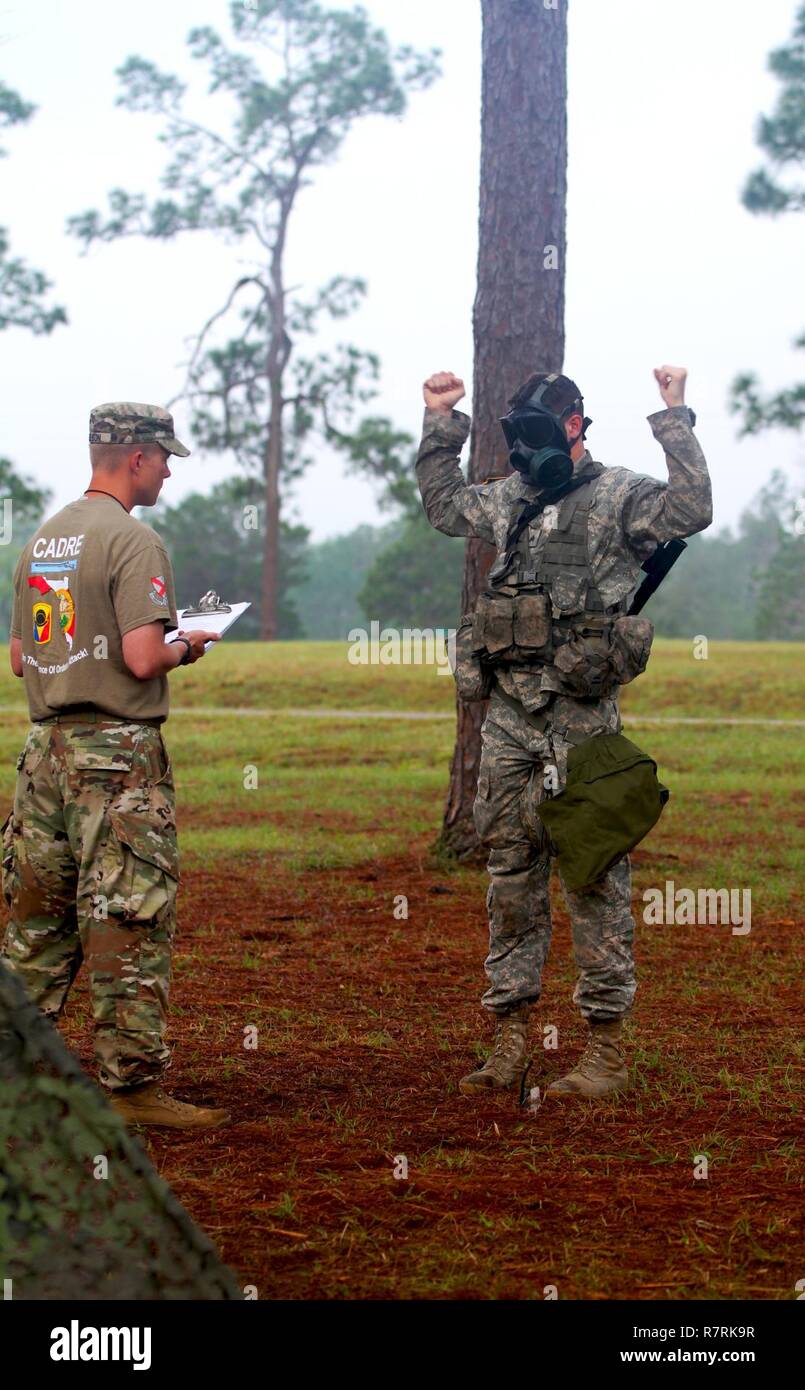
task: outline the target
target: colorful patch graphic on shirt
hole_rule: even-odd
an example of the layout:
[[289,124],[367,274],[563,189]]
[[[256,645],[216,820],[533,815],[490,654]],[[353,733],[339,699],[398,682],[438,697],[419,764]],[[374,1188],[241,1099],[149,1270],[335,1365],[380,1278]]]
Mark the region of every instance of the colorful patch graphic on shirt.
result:
[[33,603],[33,634],[34,642],[38,645],[42,645],[50,641],[52,630],[52,605],[40,600]]
[[75,629],[76,613],[74,600],[67,587],[62,587],[56,590],[59,598],[59,619],[61,627],[70,648],[72,645]]
[[69,578],[65,575],[60,582],[53,586],[49,585],[41,575],[29,575],[28,584],[39,591],[43,597],[47,595],[58,600],[59,626],[66,640],[68,648],[72,649],[76,620],[76,611],[74,599],[69,590]]
[[43,562],[33,561],[30,568],[32,574],[54,574],[61,575],[68,571],[73,571],[77,570],[78,564],[78,559],[72,559],[59,562]]
[[168,601],[166,582],[163,575],[159,575],[151,578],[152,589],[149,594],[151,600],[163,607],[167,607]]

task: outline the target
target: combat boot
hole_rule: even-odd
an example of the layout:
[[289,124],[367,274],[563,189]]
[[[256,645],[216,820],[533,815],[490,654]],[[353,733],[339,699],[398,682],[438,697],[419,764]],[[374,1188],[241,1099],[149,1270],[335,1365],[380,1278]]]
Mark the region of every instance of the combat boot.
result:
[[482,1067],[459,1080],[459,1090],[466,1095],[477,1095],[493,1090],[506,1089],[521,1080],[528,1064],[527,1027],[529,1012],[529,1003],[523,1003],[497,1019],[493,1052]]
[[169,1127],[189,1131],[220,1127],[230,1121],[230,1114],[222,1108],[207,1108],[180,1101],[166,1092],[158,1083],[150,1083],[131,1090],[110,1095],[110,1104],[127,1124]]
[[628,1072],[621,1047],[622,1017],[604,1022],[589,1021],[590,1037],[580,1060],[575,1069],[549,1086],[545,1095],[595,1099],[627,1089],[629,1084]]

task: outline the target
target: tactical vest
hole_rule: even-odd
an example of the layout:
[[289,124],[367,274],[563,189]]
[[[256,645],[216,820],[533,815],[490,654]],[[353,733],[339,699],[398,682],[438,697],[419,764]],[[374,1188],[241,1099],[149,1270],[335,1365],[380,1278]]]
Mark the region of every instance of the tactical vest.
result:
[[[542,687],[577,697],[598,698],[611,693],[645,669],[653,635],[652,625],[644,619],[626,617],[626,602],[606,606],[594,580],[589,561],[587,537],[589,511],[603,467],[599,465],[591,478],[558,502],[556,524],[547,534],[535,569],[526,525],[515,542],[508,548],[503,563],[479,597],[463,651],[491,674],[499,666],[533,670]],[[483,698],[473,694],[463,698]]]

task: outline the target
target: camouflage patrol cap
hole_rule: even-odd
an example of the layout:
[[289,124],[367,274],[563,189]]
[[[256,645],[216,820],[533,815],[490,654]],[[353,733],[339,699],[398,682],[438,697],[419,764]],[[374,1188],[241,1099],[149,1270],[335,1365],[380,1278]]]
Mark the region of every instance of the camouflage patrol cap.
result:
[[154,405],[130,402],[111,402],[95,407],[90,413],[89,442],[101,444],[159,444],[171,454],[181,457],[189,457],[190,451],[175,437],[173,416],[166,410]]
[[526,381],[509,400],[509,405],[513,408],[523,407],[543,383],[547,383],[547,388],[542,397],[541,404],[560,418],[573,408],[583,404],[582,394],[576,383],[566,375],[559,373],[538,373],[529,377]]

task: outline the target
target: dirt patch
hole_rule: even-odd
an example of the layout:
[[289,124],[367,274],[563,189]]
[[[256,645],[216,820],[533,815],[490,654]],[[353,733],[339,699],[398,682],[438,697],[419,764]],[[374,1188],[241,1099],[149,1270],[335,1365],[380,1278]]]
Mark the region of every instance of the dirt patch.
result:
[[[413,840],[404,856],[363,868],[284,875],[276,856],[252,855],[224,876],[219,869],[193,870],[182,887],[171,1020],[175,1057],[170,1086],[186,1099],[228,1104],[235,1119],[230,1128],[196,1138],[149,1132],[146,1143],[158,1168],[237,1273],[261,1298],[542,1297],[551,1284],[562,1298],[787,1298],[802,1270],[794,1239],[796,1034],[799,999],[791,958],[795,938],[787,918],[767,921],[740,943],[717,929],[638,930],[640,990],[629,1037],[636,1087],[615,1103],[545,1104],[527,1118],[511,1094],[473,1102],[457,1093],[457,1079],[474,1065],[490,1028],[479,1008],[486,929],[483,873],[448,874],[429,860],[426,842]],[[542,1086],[569,1067],[584,1039],[571,999],[574,977],[566,915],[558,903],[552,954],[532,1029],[535,1059],[528,1085]],[[64,1028],[69,1041],[91,1067],[91,1042],[85,987],[78,983]],[[560,1050],[543,1050],[544,1024],[559,1028]],[[650,872],[652,855],[638,852],[636,873]],[[707,1157],[708,1177],[695,1177],[697,1154]],[[247,1028],[257,1028],[257,1049],[243,1047]]]

